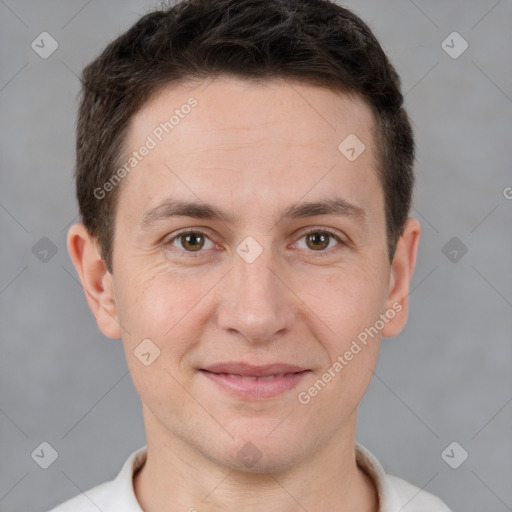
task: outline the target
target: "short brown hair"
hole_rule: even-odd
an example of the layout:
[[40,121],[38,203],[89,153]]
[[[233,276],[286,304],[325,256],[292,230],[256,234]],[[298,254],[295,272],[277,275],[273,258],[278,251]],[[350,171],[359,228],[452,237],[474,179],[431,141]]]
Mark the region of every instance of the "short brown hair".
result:
[[75,180],[79,210],[83,224],[98,243],[107,268],[111,272],[116,207],[121,187],[117,186],[100,200],[94,192],[111,178],[120,162],[129,121],[153,95],[168,84],[225,75],[231,75],[249,80],[291,79],[341,92],[358,94],[372,109],[376,122],[374,129],[379,163],[377,171],[384,191],[388,254],[391,262],[409,212],[413,186],[414,140],[408,117],[404,109],[399,77],[369,27],[352,12],[329,0],[184,0],[173,6],[166,6],[145,15],[128,30],[108,45],[101,55],[84,68],[77,127]]

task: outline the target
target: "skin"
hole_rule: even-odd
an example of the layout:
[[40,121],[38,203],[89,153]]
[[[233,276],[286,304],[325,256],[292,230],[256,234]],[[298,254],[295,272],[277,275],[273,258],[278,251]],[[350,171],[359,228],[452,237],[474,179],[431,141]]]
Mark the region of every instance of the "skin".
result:
[[[145,512],[182,511],[194,506],[199,512],[225,510],[278,512],[339,510],[378,511],[377,495],[373,483],[356,464],[354,448],[357,408],[371,379],[376,364],[381,336],[395,337],[407,322],[409,282],[415,265],[420,229],[417,219],[409,218],[390,265],[386,249],[384,196],[377,174],[372,112],[361,99],[310,85],[279,80],[257,85],[235,78],[222,77],[199,84],[168,86],[151,99],[132,119],[126,140],[130,151],[139,148],[151,131],[194,95],[199,104],[124,179],[116,217],[112,275],[107,272],[96,243],[81,223],[70,227],[67,246],[100,329],[109,338],[122,338],[133,382],[142,400],[148,450],[147,462],[134,479],[135,494]],[[197,368],[224,361],[242,361],[258,365],[282,361],[312,370],[296,388],[271,398],[256,400],[234,397],[204,377]],[[158,221],[143,231],[138,225],[144,212],[169,197],[210,203],[240,218],[235,225],[218,220],[177,217]],[[307,390],[349,347],[358,334],[396,304],[402,309],[306,406],[298,402],[298,393]],[[339,197],[365,210],[365,221],[343,216],[321,215],[297,219],[279,219],[280,212],[293,203],[334,198]],[[337,147],[352,132],[367,146],[355,161],[349,161]],[[160,349],[160,355],[147,367],[134,354],[135,348],[147,337]],[[250,264],[235,251],[248,235],[254,238],[264,251]],[[262,454],[256,465],[247,468],[236,455],[249,440]],[[341,241],[330,235],[327,242],[308,241],[307,231],[322,232],[322,228],[333,228]],[[169,240],[183,228],[194,228],[207,236],[187,244],[183,237]]]

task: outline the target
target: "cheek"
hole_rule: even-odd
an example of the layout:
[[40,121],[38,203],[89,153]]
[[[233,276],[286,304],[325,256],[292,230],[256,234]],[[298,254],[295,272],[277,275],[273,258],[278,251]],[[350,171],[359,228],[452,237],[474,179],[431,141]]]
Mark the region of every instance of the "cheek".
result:
[[[164,263],[146,267],[143,271],[133,272],[131,276],[119,276],[121,307],[120,321],[127,331],[123,336],[123,343],[129,364],[142,394],[146,388],[156,389],[165,382],[165,389],[173,389],[178,385],[172,376],[180,380],[180,365],[186,353],[194,349],[201,339],[205,324],[208,320],[208,312],[205,308],[207,297],[218,280],[217,276],[202,274],[196,270],[192,272],[186,272],[170,269],[168,264]],[[155,361],[147,369],[135,355],[143,349],[137,348],[147,339],[152,340],[148,344],[149,352],[157,354]]]
[[172,270],[166,262],[162,262],[152,265],[148,265],[140,270],[135,269],[131,272],[120,276],[121,304],[125,322],[132,327],[132,331],[146,331],[146,336],[150,333],[156,337],[161,337],[172,328],[181,317],[193,308],[194,302],[198,302],[197,296],[203,294],[201,280],[190,276],[188,280],[179,270]]
[[314,278],[302,278],[299,286],[301,299],[323,322],[328,331],[337,338],[338,342],[354,337],[363,329],[374,324],[383,308],[387,297],[388,284],[386,269],[379,266],[365,265],[329,270],[329,274],[322,277],[316,274]]

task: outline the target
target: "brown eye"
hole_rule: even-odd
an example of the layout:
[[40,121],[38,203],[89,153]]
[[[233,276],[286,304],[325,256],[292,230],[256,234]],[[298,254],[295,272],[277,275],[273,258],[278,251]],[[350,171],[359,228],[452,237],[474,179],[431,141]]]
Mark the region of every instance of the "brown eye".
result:
[[179,233],[168,241],[165,245],[171,246],[181,253],[202,253],[204,250],[213,248],[214,245],[205,233],[198,231],[185,231],[180,233]]
[[[337,250],[341,249],[346,245],[337,233],[327,228],[318,228],[302,234],[300,241],[305,238],[305,247],[299,247],[308,250],[309,252],[313,251],[319,253],[331,254]],[[334,241],[334,244],[330,243]]]
[[186,249],[194,252],[201,249],[204,245],[204,236],[200,233],[192,232],[190,233],[183,234],[178,237],[182,242],[182,246]]
[[313,232],[306,235],[306,239],[308,247],[314,250],[322,250],[328,247],[330,239],[332,236],[331,234],[323,232]]

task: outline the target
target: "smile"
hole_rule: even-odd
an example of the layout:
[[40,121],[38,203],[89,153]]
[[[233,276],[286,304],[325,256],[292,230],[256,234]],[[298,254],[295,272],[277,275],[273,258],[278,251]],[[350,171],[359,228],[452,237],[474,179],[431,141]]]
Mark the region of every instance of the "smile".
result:
[[[237,397],[251,400],[258,399],[271,398],[282,394],[295,388],[298,384],[310,371],[297,367],[292,367],[288,365],[269,365],[265,367],[253,367],[243,364],[232,364],[230,365],[218,365],[217,368],[213,367],[209,369],[201,369],[200,374],[204,375],[209,381],[213,381],[222,392],[230,394]],[[232,366],[232,370],[226,372],[228,366]]]

